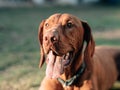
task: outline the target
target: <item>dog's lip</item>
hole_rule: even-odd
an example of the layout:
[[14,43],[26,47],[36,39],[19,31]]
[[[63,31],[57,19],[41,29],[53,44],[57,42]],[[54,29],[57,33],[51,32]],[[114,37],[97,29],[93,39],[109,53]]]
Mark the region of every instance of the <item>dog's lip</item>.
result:
[[58,52],[54,50],[51,50],[48,52],[52,52],[55,57],[59,56],[62,57],[61,62],[62,66],[65,68],[70,65],[71,62],[73,57],[73,51],[69,51],[66,53],[65,54],[59,53]]
[[64,67],[64,68],[68,66],[68,64],[69,66],[72,60],[73,54],[73,52],[71,51],[69,52],[68,52],[64,55],[62,56],[63,60],[62,58],[62,63]]

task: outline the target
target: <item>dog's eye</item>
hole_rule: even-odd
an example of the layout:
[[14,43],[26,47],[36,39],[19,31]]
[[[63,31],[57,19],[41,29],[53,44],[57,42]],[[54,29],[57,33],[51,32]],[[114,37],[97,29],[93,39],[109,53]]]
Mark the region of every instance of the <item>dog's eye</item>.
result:
[[47,23],[44,25],[47,27],[50,25]]
[[71,28],[73,26],[71,22],[68,22],[67,25],[68,28]]

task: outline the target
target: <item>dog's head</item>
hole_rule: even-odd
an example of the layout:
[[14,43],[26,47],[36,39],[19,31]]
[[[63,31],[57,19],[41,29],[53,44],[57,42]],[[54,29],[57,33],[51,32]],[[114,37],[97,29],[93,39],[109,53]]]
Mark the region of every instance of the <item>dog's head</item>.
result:
[[40,67],[42,66],[45,61],[46,61],[47,65],[46,71],[46,75],[50,77],[51,78],[56,78],[60,76],[64,71],[64,69],[71,65],[74,61],[76,56],[80,50],[82,51],[84,41],[85,42],[87,42],[87,45],[85,49],[85,61],[87,58],[86,64],[87,62],[89,66],[90,64],[90,60],[87,59],[91,58],[94,52],[94,42],[92,37],[90,28],[86,22],[81,21],[76,17],[72,15],[68,14],[54,14],[47,19],[42,21],[42,22],[40,25],[38,35],[40,43],[41,54]]

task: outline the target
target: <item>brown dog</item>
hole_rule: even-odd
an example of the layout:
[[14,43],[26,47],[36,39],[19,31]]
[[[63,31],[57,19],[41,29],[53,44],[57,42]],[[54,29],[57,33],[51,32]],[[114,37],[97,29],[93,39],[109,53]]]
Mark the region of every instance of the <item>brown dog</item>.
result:
[[87,23],[80,20],[76,17],[69,14],[54,14],[40,24],[39,31],[39,38],[41,49],[41,54],[40,67],[42,66],[45,61],[46,61],[47,65],[46,70],[46,75],[44,79],[41,84],[40,90],[107,90],[111,88],[114,82],[118,79],[119,75],[120,65],[120,48],[119,50],[115,48],[105,47],[96,47],[95,49],[95,44],[92,36],[90,27]]

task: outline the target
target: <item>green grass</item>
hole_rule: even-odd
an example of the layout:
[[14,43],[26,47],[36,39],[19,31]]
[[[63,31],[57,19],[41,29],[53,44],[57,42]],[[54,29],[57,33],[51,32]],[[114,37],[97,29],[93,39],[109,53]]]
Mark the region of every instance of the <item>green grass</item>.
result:
[[96,41],[96,45],[106,45],[119,46],[120,44],[120,39],[111,39],[113,40],[109,39],[96,39],[98,40],[94,40]]
[[[66,6],[64,7],[38,7],[10,8],[0,8],[0,90],[38,90],[40,83],[44,76],[45,66],[41,69],[40,70],[38,66],[39,64],[39,57],[40,59],[39,53],[38,32],[39,23],[44,19],[51,15],[51,14],[58,13],[70,13],[84,20],[88,21],[88,22],[91,27],[93,32],[102,32],[112,30],[120,30],[120,7],[103,7],[99,6],[92,7],[94,6],[74,7]],[[99,38],[95,39],[97,45],[112,45],[119,46],[120,44],[120,38],[111,39],[105,38],[101,37],[103,38]],[[117,83],[118,84],[114,87],[120,87],[120,85]],[[114,32],[112,36],[113,38],[114,36]]]

